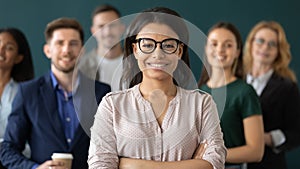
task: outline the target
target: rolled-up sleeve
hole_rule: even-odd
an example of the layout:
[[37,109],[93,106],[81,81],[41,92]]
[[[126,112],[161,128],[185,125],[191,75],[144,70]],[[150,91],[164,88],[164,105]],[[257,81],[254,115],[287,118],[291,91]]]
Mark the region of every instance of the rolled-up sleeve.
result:
[[104,97],[101,102],[96,113],[94,123],[91,129],[91,137],[88,160],[89,169],[117,169],[119,165],[119,161],[117,153],[116,138],[114,133],[113,120],[113,112],[112,110],[113,106],[111,106],[109,101],[109,97]]
[[213,101],[212,97],[208,96],[210,97],[205,98],[203,102],[202,109],[202,119],[200,119],[202,122],[201,129],[201,140],[206,140],[207,144],[205,152],[203,156],[203,160],[205,160],[209,162],[213,165],[214,169],[223,169],[224,167],[226,155],[227,152],[224,144],[223,135],[221,130],[219,118],[215,102]]

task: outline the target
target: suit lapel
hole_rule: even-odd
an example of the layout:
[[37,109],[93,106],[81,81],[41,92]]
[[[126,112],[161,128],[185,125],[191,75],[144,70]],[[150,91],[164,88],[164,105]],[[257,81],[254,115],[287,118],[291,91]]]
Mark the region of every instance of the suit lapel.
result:
[[[273,97],[268,95],[273,92],[274,89],[275,91],[278,86],[278,76],[273,72],[272,76],[271,77],[267,83],[264,89],[263,90],[260,98],[263,99],[264,97],[268,98]],[[266,100],[268,100],[267,98]]]
[[52,128],[51,132],[52,131],[54,131],[58,138],[65,138],[64,130],[60,119],[57,105],[56,98],[55,90],[54,90],[51,79],[50,74],[48,74],[44,76],[45,81],[43,82],[46,82],[40,85],[40,90],[42,102],[46,112],[50,125]]

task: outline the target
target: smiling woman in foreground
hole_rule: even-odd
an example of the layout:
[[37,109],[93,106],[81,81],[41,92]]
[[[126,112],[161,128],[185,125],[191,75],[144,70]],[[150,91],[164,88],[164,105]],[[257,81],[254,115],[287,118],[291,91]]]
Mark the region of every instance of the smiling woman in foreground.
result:
[[[194,90],[187,90],[181,85],[183,80],[174,76],[179,72],[186,72],[178,68],[189,67],[189,58],[187,49],[188,35],[187,28],[182,18],[174,11],[167,8],[158,7],[145,11],[137,16],[128,29],[125,42],[124,67],[122,81],[128,84],[129,89],[108,94],[103,99],[98,109],[91,132],[91,139],[88,162],[90,169],[109,168],[131,169],[140,168],[146,169],[151,168],[186,168],[191,169],[195,168],[216,169],[224,168],[226,152],[219,123],[216,106],[210,95]],[[131,74],[136,68],[140,69],[137,74]]]

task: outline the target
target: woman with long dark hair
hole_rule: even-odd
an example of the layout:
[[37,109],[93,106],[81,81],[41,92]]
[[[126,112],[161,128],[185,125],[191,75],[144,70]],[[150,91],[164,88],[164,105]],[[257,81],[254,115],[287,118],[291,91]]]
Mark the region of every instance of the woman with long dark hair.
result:
[[200,89],[212,94],[216,102],[220,116],[225,145],[227,149],[226,165],[225,168],[235,168],[240,169],[246,162],[256,162],[261,160],[264,151],[263,140],[263,126],[261,109],[258,97],[256,94],[254,89],[243,80],[242,49],[242,40],[238,30],[233,24],[226,22],[220,22],[212,26],[208,33],[206,48],[206,60],[207,62],[203,68],[199,84]]
[[162,7],[158,7],[139,13],[129,27],[126,35],[122,82],[124,90],[112,93],[103,98],[96,114],[94,124],[91,130],[91,139],[88,162],[91,169],[108,168],[118,168],[122,169],[131,168],[159,168],[196,168],[223,168],[226,151],[223,141],[216,106],[210,95],[195,90],[188,90],[190,75],[185,73],[189,72],[188,39],[188,30],[183,20],[178,13],[170,9]]
[[[31,53],[29,45],[27,40],[25,36],[22,31],[16,28],[1,28],[0,31],[0,94],[1,98],[0,103],[0,137],[2,143],[2,139],[7,123],[7,119],[11,111],[12,107],[12,103],[18,89],[18,82],[20,82],[32,79],[34,76],[34,70],[33,66]],[[29,150],[27,150],[25,155],[29,155]],[[1,163],[0,166],[1,169]]]

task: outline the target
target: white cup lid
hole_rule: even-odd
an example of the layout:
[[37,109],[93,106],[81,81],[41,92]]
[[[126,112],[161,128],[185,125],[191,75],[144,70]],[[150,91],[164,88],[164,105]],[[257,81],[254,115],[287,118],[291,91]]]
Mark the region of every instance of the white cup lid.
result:
[[69,153],[53,153],[52,157],[51,155],[52,159],[56,158],[63,159],[73,159],[73,155]]

